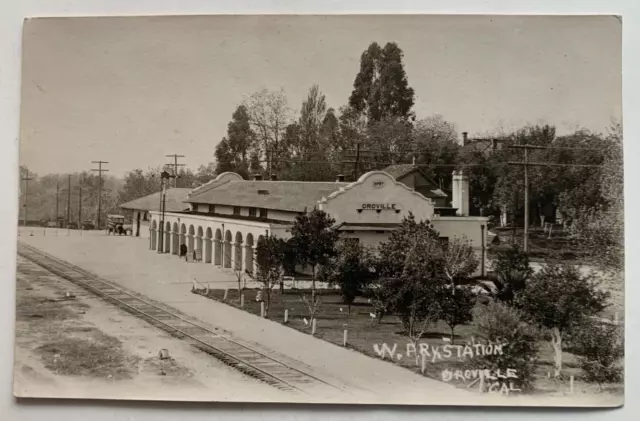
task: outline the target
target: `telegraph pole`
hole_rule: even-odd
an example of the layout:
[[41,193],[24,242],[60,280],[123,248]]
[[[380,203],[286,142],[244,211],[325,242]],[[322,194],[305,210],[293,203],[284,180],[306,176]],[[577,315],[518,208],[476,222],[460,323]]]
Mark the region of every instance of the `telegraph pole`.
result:
[[355,166],[355,171],[354,169],[355,174],[354,181],[357,181],[359,177],[359,173],[360,153],[360,143],[357,143],[356,147]]
[[59,185],[59,181],[57,181],[56,186],[56,213],[55,218],[56,224],[56,228],[59,228]]
[[79,196],[78,203],[78,228],[81,232],[82,230],[82,180],[81,176],[79,176],[78,184],[79,185],[75,187],[78,189]]
[[27,207],[28,187],[28,182],[34,179],[29,177],[29,174],[28,169],[25,176],[20,179],[25,182],[24,199],[24,207],[23,222],[24,226],[27,226]]
[[[524,234],[523,251],[528,253],[529,247],[529,221],[530,217],[529,212],[529,175],[528,170],[530,166],[553,167],[591,167],[596,168],[602,165],[576,164],[545,163],[543,162],[530,162],[528,152],[531,149],[554,149],[554,147],[541,146],[526,144],[514,145],[508,146],[511,148],[524,150],[524,162],[508,162],[509,165],[516,165],[524,167],[524,204],[525,208],[524,223]],[[576,148],[574,149],[578,150],[581,148]]]
[[109,164],[105,161],[91,161],[98,164],[98,169],[93,169],[90,171],[98,172],[99,176],[98,191],[98,202],[97,225],[97,229],[100,230],[101,228],[100,220],[101,216],[101,212],[102,190],[102,173],[110,170],[106,169],[102,169],[102,164]]
[[70,220],[71,200],[71,192],[72,194],[71,187],[71,176],[69,173],[68,178],[67,199],[67,227],[69,227],[71,221]]
[[186,165],[184,164],[178,164],[178,158],[183,158],[186,156],[177,154],[173,154],[171,155],[166,155],[166,157],[173,158],[174,162],[175,163],[171,164],[174,168],[174,187],[177,187],[178,171],[178,167],[181,167]]

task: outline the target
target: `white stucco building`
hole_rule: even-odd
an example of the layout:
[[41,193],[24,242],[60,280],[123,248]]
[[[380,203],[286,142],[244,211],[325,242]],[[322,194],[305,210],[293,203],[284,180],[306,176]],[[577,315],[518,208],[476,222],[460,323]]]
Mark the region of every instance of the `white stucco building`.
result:
[[[344,238],[352,238],[362,244],[374,246],[385,240],[406,215],[412,212],[418,220],[430,220],[443,239],[465,236],[470,241],[481,263],[476,274],[485,274],[486,236],[486,218],[468,216],[468,183],[462,174],[455,173],[453,201],[459,209],[448,208],[444,211],[441,203],[420,193],[386,171],[374,171],[362,175],[356,182],[310,182],[263,180],[245,180],[237,173],[224,173],[207,183],[186,193],[184,211],[176,202],[161,213],[158,206],[148,209],[149,221],[148,232],[150,249],[165,253],[178,254],[180,245],[186,244],[191,255],[196,249],[204,264],[211,264],[243,271],[254,271],[254,250],[261,236],[275,235],[282,238],[290,237],[289,230],[296,216],[316,207],[326,212],[336,220],[336,227]],[[126,209],[139,208],[134,212],[146,212],[133,202],[120,206]],[[432,188],[433,193],[439,201],[443,193]],[[172,198],[185,192],[173,191]],[[157,193],[152,202],[160,199]]]

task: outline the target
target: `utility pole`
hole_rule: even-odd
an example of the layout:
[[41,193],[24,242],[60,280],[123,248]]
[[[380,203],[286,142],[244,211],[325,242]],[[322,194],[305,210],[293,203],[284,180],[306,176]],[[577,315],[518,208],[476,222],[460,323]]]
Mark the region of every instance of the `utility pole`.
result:
[[82,232],[82,225],[83,227],[82,220],[82,179],[79,175],[78,186],[75,187],[78,189],[79,198],[78,201],[78,230],[79,228]]
[[91,161],[98,164],[98,169],[92,169],[91,171],[98,172],[99,176],[98,191],[98,202],[97,225],[97,229],[100,230],[101,228],[101,220],[100,222],[101,214],[102,188],[102,173],[110,170],[106,169],[102,169],[102,164],[109,164],[105,161]]
[[71,187],[71,176],[69,173],[68,178],[67,199],[67,227],[69,227],[71,221],[70,220],[71,200],[71,192],[72,194]]
[[56,228],[59,228],[59,185],[59,181],[57,181],[56,186],[56,211],[55,218]]
[[354,181],[357,181],[359,177],[359,173],[360,153],[360,143],[357,143],[356,148],[355,164],[354,173]]
[[178,167],[181,167],[186,165],[184,164],[178,164],[178,158],[183,158],[186,156],[177,154],[174,154],[170,155],[166,155],[166,157],[173,158],[175,163],[171,164],[174,168],[174,188],[177,187],[178,171]]
[[601,165],[579,164],[566,164],[554,163],[534,162],[530,162],[528,151],[531,149],[554,149],[554,147],[550,147],[527,144],[523,144],[519,145],[511,145],[510,148],[524,150],[524,162],[508,162],[509,165],[516,165],[524,167],[524,204],[525,208],[524,223],[524,235],[523,248],[524,252],[528,252],[529,248],[529,221],[530,217],[529,212],[529,175],[528,170],[530,166],[553,167],[579,167],[583,168],[587,167],[592,168],[601,167]]
[[[166,185],[169,179],[177,176],[172,175],[165,171],[161,172],[161,184],[160,207],[160,215],[159,234],[157,239],[158,243],[156,244],[158,253],[164,253],[165,235],[164,229],[165,221],[166,195]],[[168,252],[169,250],[165,251]]]
[[27,214],[28,182],[34,179],[32,178],[31,177],[30,179],[28,169],[27,172],[25,176],[20,179],[25,182],[24,198],[24,202],[23,206],[24,206],[23,222],[24,226],[27,226]]

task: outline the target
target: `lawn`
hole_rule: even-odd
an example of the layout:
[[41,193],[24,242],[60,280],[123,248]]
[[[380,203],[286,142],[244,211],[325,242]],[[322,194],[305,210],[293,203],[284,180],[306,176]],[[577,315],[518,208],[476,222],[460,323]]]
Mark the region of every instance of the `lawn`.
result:
[[[349,312],[336,290],[320,290],[322,302],[320,310],[316,315],[317,322],[315,336],[343,347],[344,330],[347,330],[347,347],[375,358],[381,358],[374,347],[381,351],[383,344],[387,344],[389,350],[396,345],[395,352],[396,358],[391,358],[386,354],[386,359],[418,373],[422,370],[421,363],[411,356],[407,357],[407,345],[410,341],[397,317],[392,315],[386,317],[379,323],[371,317],[372,307],[366,299],[358,298]],[[576,376],[575,390],[593,389],[591,385],[579,383],[580,371],[576,366],[575,356],[564,352],[564,380],[556,380],[548,377],[548,373],[553,371],[553,351],[545,341],[540,346],[540,360],[537,380],[535,385],[536,393],[569,393],[569,376]],[[302,291],[309,295],[309,291],[285,289],[283,293],[274,291],[268,318],[284,324],[285,309],[289,311],[287,326],[308,334],[312,333],[311,325],[305,323],[305,318],[309,319],[308,311],[301,298]],[[450,336],[450,328],[440,321],[421,340],[432,349],[438,346],[440,350],[445,345],[462,345],[481,342],[472,325],[456,326],[453,343],[446,341]],[[447,359],[426,360],[424,375],[441,381],[443,369],[458,370],[472,369],[473,360]],[[240,307],[240,301],[237,290],[228,290],[226,299],[224,290],[197,290],[193,292],[235,307]],[[244,289],[244,310],[259,316],[261,311],[261,303],[256,301],[258,290],[252,289]],[[472,381],[453,381],[459,387],[472,387]]]

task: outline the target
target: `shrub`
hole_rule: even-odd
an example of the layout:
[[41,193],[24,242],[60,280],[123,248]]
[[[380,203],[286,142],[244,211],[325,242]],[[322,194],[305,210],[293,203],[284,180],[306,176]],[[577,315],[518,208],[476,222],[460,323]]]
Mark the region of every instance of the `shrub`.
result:
[[489,342],[504,344],[502,355],[488,355],[477,357],[483,366],[478,368],[493,370],[499,369],[503,374],[509,369],[516,370],[517,378],[499,381],[512,382],[514,386],[524,392],[532,390],[533,386],[538,353],[537,340],[539,336],[537,329],[525,322],[521,313],[517,310],[500,302],[492,302],[486,306],[479,306],[474,309],[474,317],[473,324],[482,338]]
[[624,355],[624,335],[622,327],[617,325],[602,323],[598,321],[590,320],[576,327],[570,338],[572,346],[571,350],[578,358],[580,367],[584,372],[584,381],[599,383],[600,387],[604,383],[613,383],[621,381],[623,377],[623,368],[621,361]]
[[504,251],[498,253],[494,269],[499,285],[500,291],[498,295],[499,299],[506,302],[511,302],[514,298],[515,294],[524,289],[526,281],[532,276],[533,272],[529,264],[529,260],[526,254],[516,245]]

